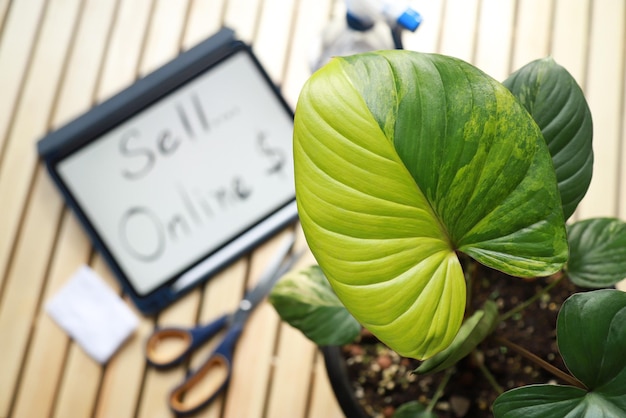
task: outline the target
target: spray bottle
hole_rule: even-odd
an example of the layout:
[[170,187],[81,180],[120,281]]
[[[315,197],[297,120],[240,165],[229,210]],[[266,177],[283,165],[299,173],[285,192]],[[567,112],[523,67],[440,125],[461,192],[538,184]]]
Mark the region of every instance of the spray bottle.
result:
[[403,48],[401,36],[403,30],[416,31],[422,20],[421,15],[409,6],[407,0],[345,0],[346,11],[345,18],[332,20],[324,30],[320,41],[316,46],[310,68],[315,71],[327,62],[332,56],[344,56],[369,51]]

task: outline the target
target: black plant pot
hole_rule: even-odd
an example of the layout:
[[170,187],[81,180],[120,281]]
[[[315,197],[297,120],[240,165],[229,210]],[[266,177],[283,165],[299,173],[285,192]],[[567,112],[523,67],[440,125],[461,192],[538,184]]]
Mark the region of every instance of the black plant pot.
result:
[[355,396],[353,388],[350,381],[346,364],[341,352],[341,348],[337,346],[326,346],[321,348],[323,354],[328,377],[334,392],[336,398],[343,412],[347,418],[369,418],[368,414],[363,410]]

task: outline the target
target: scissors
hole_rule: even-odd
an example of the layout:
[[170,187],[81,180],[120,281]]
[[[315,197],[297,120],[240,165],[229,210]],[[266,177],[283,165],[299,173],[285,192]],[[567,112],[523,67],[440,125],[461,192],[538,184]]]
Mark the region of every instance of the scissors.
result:
[[264,299],[279,278],[289,270],[301,255],[303,251],[290,254],[295,241],[295,235],[291,234],[284,241],[253,289],[247,292],[245,296],[240,302],[237,310],[229,314],[225,314],[205,325],[189,328],[172,327],[156,329],[146,342],[146,357],[149,364],[158,368],[166,368],[182,363],[188,355],[223,329],[227,329],[226,334],[216,348],[199,368],[190,372],[182,383],[171,391],[168,401],[170,408],[178,415],[187,415],[198,411],[214,400],[227,386],[230,381],[234,348],[246,322],[254,308]]

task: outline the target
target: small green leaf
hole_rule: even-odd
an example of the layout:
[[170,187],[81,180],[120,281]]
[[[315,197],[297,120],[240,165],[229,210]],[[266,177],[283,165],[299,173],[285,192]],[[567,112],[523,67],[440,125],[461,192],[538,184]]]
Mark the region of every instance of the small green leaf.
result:
[[588,390],[568,386],[536,385],[519,388],[506,392],[497,398],[494,404],[494,417],[499,418],[547,418],[567,416],[567,418],[626,418],[626,357],[623,353],[626,342],[626,293],[611,288],[575,294],[565,301],[557,319],[557,342],[564,361],[570,372],[586,386]]
[[609,287],[626,278],[626,223],[618,219],[608,218],[595,218],[577,222],[568,227],[568,239],[570,247],[570,258],[566,267],[570,279],[578,286],[593,288]]
[[452,366],[465,357],[479,345],[493,330],[497,324],[498,316],[498,312],[497,305],[492,301],[488,300],[485,304],[482,310],[478,310],[469,318],[464,322],[452,343],[444,350],[438,353],[434,356],[424,361],[415,371],[420,374],[433,373],[446,369]]
[[612,288],[590,292],[574,294],[567,299],[558,315],[557,326],[557,342],[564,361],[571,373],[581,381],[591,390],[602,392],[605,388],[613,394],[615,390],[621,393],[623,405],[626,409],[626,357],[624,351],[626,344],[626,293]]
[[345,308],[334,293],[322,271],[318,266],[313,266],[303,270],[290,272],[279,280],[269,296],[269,300],[283,320],[304,333],[307,337],[320,346],[331,345],[342,345],[352,342],[360,334],[361,326]]
[[393,414],[392,418],[438,418],[437,415],[431,412],[428,412],[426,407],[417,401],[411,401],[401,405]]
[[593,131],[591,114],[582,90],[567,70],[549,57],[531,62],[514,73],[503,83],[519,100],[532,116],[540,128],[551,153],[558,181],[558,186],[562,201],[564,216],[566,220],[571,216],[586,193],[590,184],[593,168],[593,158],[592,141]]

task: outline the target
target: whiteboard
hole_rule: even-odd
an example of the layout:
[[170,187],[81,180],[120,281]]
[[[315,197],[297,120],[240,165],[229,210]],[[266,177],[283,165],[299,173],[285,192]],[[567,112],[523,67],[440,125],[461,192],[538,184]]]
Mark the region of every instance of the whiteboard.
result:
[[[197,76],[62,159],[55,165],[57,175],[137,294],[145,295],[187,272],[194,266],[204,266],[203,260],[292,201],[295,196],[292,154],[293,117],[248,52],[242,49]],[[202,269],[194,275],[201,276]]]

